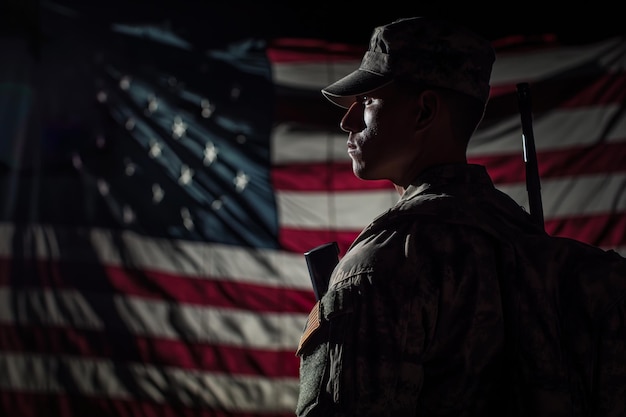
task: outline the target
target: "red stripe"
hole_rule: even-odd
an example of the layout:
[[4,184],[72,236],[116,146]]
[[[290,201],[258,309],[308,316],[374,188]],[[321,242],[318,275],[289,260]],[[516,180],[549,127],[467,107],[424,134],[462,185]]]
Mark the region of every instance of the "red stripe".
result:
[[352,171],[352,166],[350,162],[332,162],[328,163],[306,163],[288,164],[272,167],[272,180],[274,188],[281,191],[325,191],[378,190],[393,189],[393,184],[388,180],[367,181],[357,178]]
[[354,61],[356,65],[361,59],[366,49],[363,45],[352,45],[344,43],[330,42],[318,39],[284,38],[278,39],[270,40],[266,49],[269,60],[273,63],[309,63]]
[[[591,146],[573,146],[567,149],[551,150],[542,151],[537,153],[537,163],[541,179],[553,179],[598,174],[621,173],[626,172],[626,142],[618,143],[602,143]],[[518,154],[477,157],[469,158],[470,162],[485,165],[496,184],[524,183],[526,177],[522,151]]]
[[169,417],[293,417],[293,412],[275,413],[260,411],[256,413],[230,410],[210,409],[188,406],[178,403],[173,405],[156,403],[138,399],[129,400],[98,398],[81,394],[44,394],[10,391],[2,390],[0,394],[0,412],[2,416],[21,417]]
[[280,231],[279,241],[284,249],[290,252],[303,253],[318,246],[329,242],[336,241],[340,250],[340,254],[344,254],[348,247],[361,231],[351,230],[345,231],[323,230],[319,229],[313,230],[307,230],[282,227]]
[[274,111],[274,124],[288,123],[306,127],[320,131],[335,132],[339,134],[346,135],[339,127],[340,122],[345,113],[345,109],[330,104],[323,96],[319,90],[313,91],[308,90],[304,91],[291,91],[285,88],[278,91],[276,97]]
[[[56,355],[69,355],[90,358],[105,358],[120,363],[129,362],[146,363],[158,366],[169,366],[192,370],[198,370],[237,375],[263,375],[269,378],[297,377],[299,362],[294,350],[265,350],[203,343],[196,341],[172,340],[146,337],[130,334],[128,330],[109,326],[103,331],[80,330],[72,327],[47,327],[21,324],[17,326],[2,324],[0,328],[0,350],[17,352]],[[307,308],[312,309],[314,301]]]
[[[531,86],[533,109],[535,114],[556,108],[580,108],[590,106],[596,106],[608,104],[622,104],[626,99],[626,72],[615,72],[607,73],[605,69],[593,66],[595,73],[584,73],[575,77],[564,77],[560,79],[551,79],[535,81]],[[487,113],[494,107],[499,107],[502,96],[509,95],[509,99],[516,98],[517,83],[494,85],[490,92],[490,102],[487,109]]]
[[[536,80],[530,85],[531,91],[532,112],[536,119],[547,113],[553,112],[557,109],[596,107],[602,105],[614,105],[621,106],[625,99],[626,93],[626,72],[610,73],[590,61],[582,68],[576,68],[576,72],[568,75],[558,74],[544,80]],[[482,129],[501,124],[503,120],[513,117],[519,118],[519,111],[518,98],[516,92],[516,84],[493,86],[489,103],[486,108],[485,116],[478,129]],[[602,129],[598,129],[598,135],[606,134]]]
[[613,248],[626,245],[626,235],[623,230],[626,230],[626,214],[623,212],[618,212],[591,216],[580,216],[570,217],[566,219],[552,219],[545,222],[546,231],[552,235],[566,237],[574,239],[600,247]]
[[260,313],[267,312],[282,312],[307,313],[314,296],[311,291],[247,283],[223,281],[212,279],[185,277],[163,272],[103,265],[93,263],[49,260],[27,260],[21,264],[15,259],[0,258],[0,285],[47,287],[58,288],[73,288],[101,294],[120,294],[181,303],[247,310]]
[[514,35],[508,35],[498,39],[494,39],[492,42],[493,47],[497,50],[499,54],[506,52],[508,50],[514,50],[518,53],[521,51],[528,51],[532,52],[538,50],[553,49],[560,46],[559,40],[555,34],[551,33],[543,33],[545,34],[529,35],[518,34]]

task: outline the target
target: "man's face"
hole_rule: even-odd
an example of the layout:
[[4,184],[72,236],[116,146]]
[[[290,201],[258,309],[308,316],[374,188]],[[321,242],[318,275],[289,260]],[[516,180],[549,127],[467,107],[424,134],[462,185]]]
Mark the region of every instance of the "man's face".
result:
[[387,179],[397,184],[403,184],[415,169],[415,161],[418,157],[421,146],[419,141],[416,137],[416,101],[407,94],[401,93],[396,85],[392,83],[370,93],[366,96],[359,96],[346,113],[341,122],[341,128],[349,133],[348,144],[348,153],[352,160],[352,168],[355,175],[363,180],[372,180]]

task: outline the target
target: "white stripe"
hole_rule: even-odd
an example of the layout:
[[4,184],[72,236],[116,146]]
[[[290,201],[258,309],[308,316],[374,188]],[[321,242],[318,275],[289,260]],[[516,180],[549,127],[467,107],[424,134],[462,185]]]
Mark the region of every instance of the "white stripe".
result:
[[282,164],[295,163],[310,163],[331,161],[344,162],[349,163],[350,159],[347,152],[347,142],[348,136],[344,133],[326,132],[318,130],[305,129],[293,123],[283,123],[275,126],[271,134],[271,162],[273,166],[278,166]]
[[[499,52],[493,67],[491,80],[492,86],[511,85],[520,82],[535,82],[541,80],[545,80],[568,71],[582,67],[591,62],[608,72],[623,71],[626,67],[626,44],[622,38],[610,38],[593,44],[560,46],[549,49],[542,49],[518,52]],[[279,85],[318,90],[358,68],[360,64],[360,59],[346,59],[338,60],[330,55],[328,61],[302,62],[271,62],[274,82]]]
[[[387,191],[362,191],[336,192],[331,195],[306,192],[278,192],[277,199],[281,215],[280,219],[281,225],[306,229],[359,230],[366,226],[376,216],[392,206],[399,199],[394,189]],[[567,217],[577,215],[590,215],[626,211],[626,174],[591,175],[545,180],[541,181],[542,201],[545,219]],[[528,208],[528,197],[525,183],[497,186],[509,195],[519,204]]]
[[[537,152],[556,150],[565,150],[574,146],[592,146],[601,143],[626,143],[626,114],[621,111],[621,103],[580,108],[557,108],[533,119],[533,130]],[[286,124],[277,125],[272,134],[272,164],[277,165],[290,163],[321,162],[327,161],[340,162],[349,162],[346,145],[347,135],[333,132],[314,131],[300,128],[293,124]],[[521,122],[519,114],[499,121],[491,126],[480,127],[469,142],[468,157],[492,156],[517,153],[522,156]]]
[[532,82],[549,79],[555,76],[583,67],[591,62],[607,72],[623,71],[626,67],[626,44],[623,38],[610,38],[593,44],[561,46],[553,48],[533,51],[511,52],[499,52],[493,67],[491,80],[492,86],[507,85],[523,81]]
[[[82,395],[108,399],[137,400],[145,399],[158,404],[173,404],[180,403],[186,406],[228,410],[234,412],[289,412],[295,409],[298,391],[298,382],[296,378],[279,378],[271,379],[255,376],[227,375],[173,368],[159,367],[135,363],[127,364],[115,363],[111,361],[62,356],[26,355],[0,351],[0,388],[12,391],[24,391],[40,393],[67,393],[67,387],[72,387]],[[129,374],[132,379],[123,378]]]
[[271,63],[274,82],[281,86],[319,90],[334,81],[350,73],[359,67],[360,60],[345,59],[341,61],[333,61],[329,60],[325,62],[288,62]]
[[[626,115],[622,110],[622,104],[615,104],[592,106],[582,108],[558,108],[534,117],[533,122],[533,129],[536,151],[565,150],[574,146],[590,146],[608,143],[626,143]],[[492,126],[479,128],[471,139],[467,155],[471,157],[516,153],[522,154],[521,123],[519,115],[502,120]]]
[[610,247],[603,247],[603,249],[608,250],[613,250],[619,254],[624,257],[626,257],[626,245],[622,245],[624,246]]
[[175,340],[192,340],[199,343],[207,343],[263,349],[280,349],[295,350],[308,314],[284,313],[264,313],[206,307],[181,303],[149,300],[134,297],[105,294],[82,293],[74,290],[51,290],[47,289],[19,290],[0,286],[0,322],[19,325],[39,325],[43,324],[89,330],[104,330],[115,323],[110,320],[114,317],[124,329],[130,329],[134,335]]
[[367,225],[369,221],[391,207],[397,202],[399,195],[395,189],[388,190],[338,192],[333,193],[299,192],[282,191],[277,193],[276,198],[279,209],[279,219],[281,226],[311,230],[318,229],[339,230],[358,230]]
[[[15,256],[43,260],[67,260],[84,261],[93,260],[108,266],[128,266],[204,279],[213,278],[285,288],[310,289],[310,281],[303,256],[276,250],[255,249],[199,242],[161,239],[142,236],[132,232],[119,232],[95,228],[75,230],[61,227],[36,224],[18,228],[9,223],[0,223],[0,256],[7,257]],[[22,242],[19,246],[16,242]]]
[[[545,220],[584,215],[591,215],[626,212],[626,173],[595,175],[550,179],[541,181],[541,188],[542,202]],[[520,204],[528,209],[528,196],[525,184],[503,185],[497,187],[509,195]]]

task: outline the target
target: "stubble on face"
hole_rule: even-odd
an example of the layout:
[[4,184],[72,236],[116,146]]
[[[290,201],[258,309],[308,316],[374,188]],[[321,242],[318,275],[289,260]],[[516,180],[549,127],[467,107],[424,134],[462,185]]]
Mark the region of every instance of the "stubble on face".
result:
[[403,177],[403,171],[410,162],[414,148],[413,143],[413,125],[407,101],[397,91],[389,87],[380,91],[375,103],[364,108],[363,113],[364,128],[359,132],[350,133],[349,144],[349,155],[352,160],[352,168],[354,175],[363,180],[380,180],[385,179],[393,181]]
[[349,155],[352,160],[352,168],[353,172],[358,178],[366,180],[376,179],[378,178],[369,178],[370,174],[368,174],[368,166],[372,166],[373,161],[376,159],[375,154],[372,158],[370,155],[370,150],[377,141],[378,139],[378,130],[376,125],[369,126],[363,131],[356,134],[356,138],[353,142],[356,146],[355,150],[350,152]]

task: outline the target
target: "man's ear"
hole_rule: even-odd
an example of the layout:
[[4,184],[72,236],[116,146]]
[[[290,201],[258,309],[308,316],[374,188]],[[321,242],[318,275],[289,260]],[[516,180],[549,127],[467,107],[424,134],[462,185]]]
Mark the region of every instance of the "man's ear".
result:
[[430,124],[435,117],[439,108],[439,97],[434,90],[425,90],[417,97],[416,110],[417,110],[416,119],[417,127],[420,128]]

